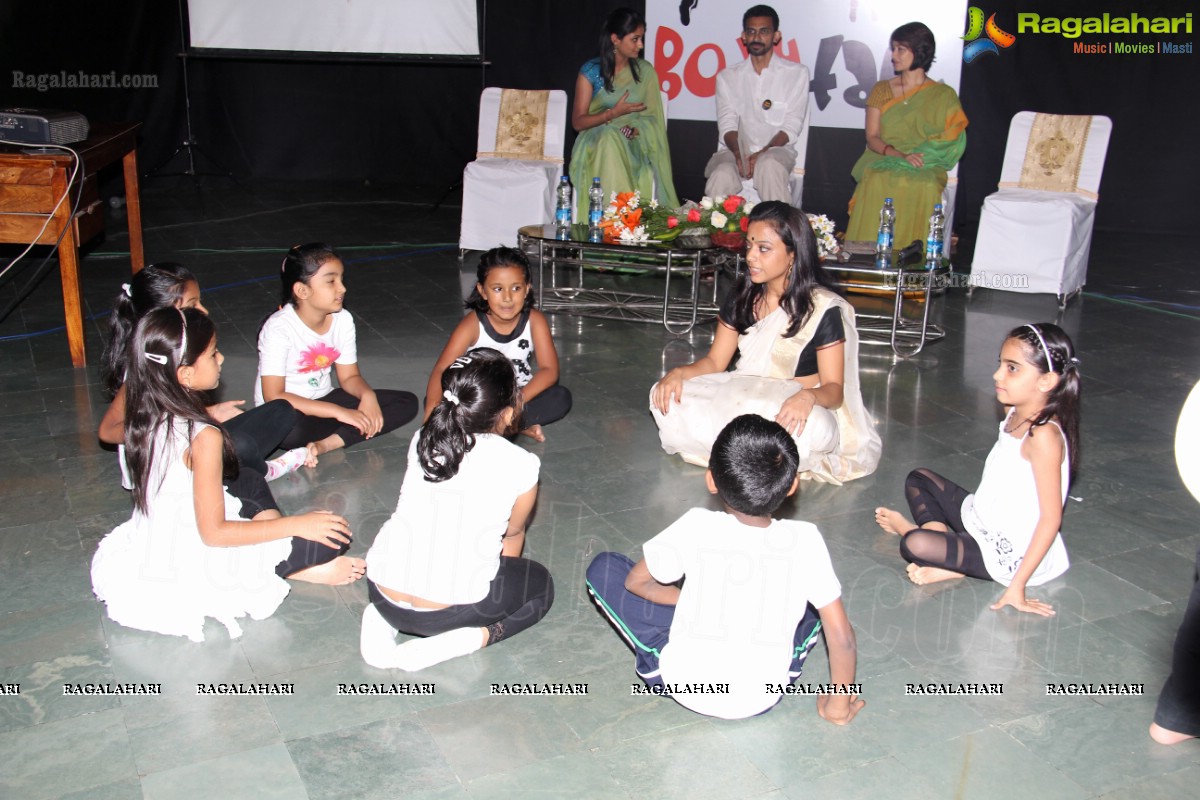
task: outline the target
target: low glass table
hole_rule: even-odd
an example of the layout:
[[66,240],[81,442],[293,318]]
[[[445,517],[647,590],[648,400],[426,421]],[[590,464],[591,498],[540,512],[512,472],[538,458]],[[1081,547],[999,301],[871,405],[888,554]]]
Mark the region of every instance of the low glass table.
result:
[[[538,306],[542,311],[647,323],[660,323],[672,334],[686,334],[697,324],[717,317],[718,287],[724,273],[736,270],[738,255],[721,247],[685,247],[678,241],[637,244],[585,242],[586,227],[575,225],[571,240],[558,240],[554,224],[525,226],[518,231],[518,248],[529,258],[537,273],[536,289]],[[650,289],[657,282],[657,290]]]
[[[892,314],[856,313],[856,326],[862,344],[889,345],[896,356],[906,358],[918,355],[927,343],[937,341],[945,337],[944,327],[929,322],[932,298],[950,286],[954,276],[949,262],[943,261],[940,267],[929,269],[922,264],[900,265],[892,261],[891,266],[881,267],[876,265],[873,256],[851,256],[850,261],[825,263],[825,268],[840,289],[863,290],[892,299]],[[905,314],[915,303],[919,306],[915,313]]]

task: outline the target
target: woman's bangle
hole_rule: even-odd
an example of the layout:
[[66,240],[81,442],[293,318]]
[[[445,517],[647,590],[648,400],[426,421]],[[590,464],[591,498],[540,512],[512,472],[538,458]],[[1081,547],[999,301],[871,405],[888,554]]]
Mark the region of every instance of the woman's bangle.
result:
[[891,146],[885,143],[885,144],[883,148],[880,152],[881,156],[886,156],[886,151]]

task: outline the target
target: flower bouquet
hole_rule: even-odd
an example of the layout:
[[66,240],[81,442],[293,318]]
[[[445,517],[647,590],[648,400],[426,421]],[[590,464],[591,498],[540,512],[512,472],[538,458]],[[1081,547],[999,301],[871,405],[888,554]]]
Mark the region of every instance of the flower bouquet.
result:
[[841,246],[836,236],[833,222],[825,215],[807,214],[808,220],[812,228],[817,242],[818,254],[822,262],[835,259],[841,250]]
[[703,197],[699,203],[689,201],[678,209],[656,209],[645,224],[650,237],[659,241],[670,241],[680,236],[708,236],[714,244],[739,251],[744,245],[744,234],[748,226],[748,216],[754,205],[737,194],[726,197]]
[[643,222],[643,215],[647,210],[652,211],[658,208],[657,202],[653,201],[647,206],[643,207],[639,190],[631,192],[612,193],[610,203],[602,217],[600,225],[605,243],[638,243],[647,241],[650,237]]

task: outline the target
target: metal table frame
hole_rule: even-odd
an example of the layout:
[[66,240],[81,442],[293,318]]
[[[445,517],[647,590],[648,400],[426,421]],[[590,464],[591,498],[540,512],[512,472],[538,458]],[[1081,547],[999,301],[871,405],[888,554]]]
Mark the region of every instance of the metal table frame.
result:
[[[890,315],[856,313],[856,329],[860,335],[860,344],[889,345],[896,357],[909,358],[921,352],[926,343],[935,342],[946,336],[943,326],[929,323],[931,301],[935,292],[940,293],[951,285],[953,270],[949,263],[930,271],[921,265],[878,268],[873,261],[857,261],[825,264],[825,270],[830,273],[836,286],[843,289],[867,289],[882,293],[894,293],[893,309]],[[919,324],[915,318],[906,318],[903,313],[906,298],[913,295],[912,302],[922,302]],[[734,274],[741,274],[743,256],[738,256]]]
[[[929,323],[931,303],[935,290],[939,293],[950,285],[953,269],[947,264],[931,270],[921,265],[881,268],[868,261],[826,264],[826,270],[831,273],[837,286],[844,289],[869,289],[894,294],[892,315],[878,314],[856,314],[856,325],[862,344],[889,345],[896,357],[907,358],[917,355],[928,342],[935,342],[945,337],[943,326]],[[922,303],[919,321],[915,318],[906,318],[903,313],[906,297],[911,296],[913,302]]]
[[[686,334],[699,322],[715,318],[718,312],[717,297],[721,272],[737,262],[737,255],[720,247],[684,248],[665,243],[615,244],[556,239],[554,224],[522,227],[518,233],[518,247],[537,267],[537,303],[541,311],[646,323],[659,322],[671,334]],[[585,268],[652,273],[663,278],[662,295],[607,288],[586,288],[584,284]],[[690,287],[687,295],[671,297],[672,282],[678,283],[681,278]],[[557,267],[568,267],[568,278],[574,275],[574,285],[559,286]],[[706,271],[713,274],[711,293],[702,289],[701,277]]]

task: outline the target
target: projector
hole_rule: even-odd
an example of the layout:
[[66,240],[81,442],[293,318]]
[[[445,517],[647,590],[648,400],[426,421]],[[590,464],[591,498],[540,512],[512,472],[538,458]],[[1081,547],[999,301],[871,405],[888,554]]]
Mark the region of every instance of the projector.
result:
[[66,144],[85,140],[89,133],[89,124],[84,116],[76,112],[53,110],[42,110],[23,108],[0,108],[0,139],[33,144]]

